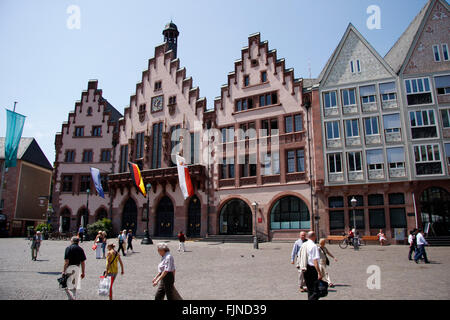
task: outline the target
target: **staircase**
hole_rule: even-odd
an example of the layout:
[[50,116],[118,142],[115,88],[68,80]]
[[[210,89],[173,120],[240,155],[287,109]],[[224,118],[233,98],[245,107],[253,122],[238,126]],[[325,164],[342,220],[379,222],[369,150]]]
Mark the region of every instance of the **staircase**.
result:
[[208,235],[208,236],[199,240],[199,241],[206,242],[211,242],[232,243],[253,243],[253,235]]
[[438,237],[426,237],[426,241],[428,242],[430,246],[450,246],[450,236],[440,236]]

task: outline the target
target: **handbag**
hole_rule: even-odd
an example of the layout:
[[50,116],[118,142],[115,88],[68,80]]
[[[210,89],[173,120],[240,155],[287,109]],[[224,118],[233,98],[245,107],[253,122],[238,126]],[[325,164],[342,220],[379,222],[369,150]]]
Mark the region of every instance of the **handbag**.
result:
[[322,280],[317,280],[317,282],[315,283],[315,287],[317,294],[318,292],[319,297],[326,297],[328,294],[328,283]]
[[325,252],[321,247],[320,249],[324,254],[326,258],[326,265],[329,266],[330,264],[330,262],[328,258],[326,253]]
[[94,252],[97,248],[97,244],[95,244],[92,246],[92,250],[94,250]]
[[107,276],[101,276],[98,290],[98,294],[101,296],[108,296],[110,291],[111,282],[111,278]]

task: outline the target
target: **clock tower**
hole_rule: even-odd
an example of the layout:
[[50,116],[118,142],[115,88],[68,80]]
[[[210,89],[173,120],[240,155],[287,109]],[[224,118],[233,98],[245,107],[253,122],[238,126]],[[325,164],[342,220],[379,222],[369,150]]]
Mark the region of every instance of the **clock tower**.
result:
[[173,50],[174,54],[174,59],[177,58],[177,41],[179,33],[179,32],[176,25],[171,21],[167,23],[162,33],[164,36],[164,42],[168,43],[168,50]]

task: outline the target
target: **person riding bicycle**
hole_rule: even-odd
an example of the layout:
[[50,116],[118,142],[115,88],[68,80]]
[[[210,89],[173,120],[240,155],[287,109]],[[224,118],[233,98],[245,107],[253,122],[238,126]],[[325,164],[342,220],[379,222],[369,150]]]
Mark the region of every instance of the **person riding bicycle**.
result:
[[348,236],[347,236],[349,243],[349,244],[353,245],[353,242],[355,235],[353,230],[349,228]]

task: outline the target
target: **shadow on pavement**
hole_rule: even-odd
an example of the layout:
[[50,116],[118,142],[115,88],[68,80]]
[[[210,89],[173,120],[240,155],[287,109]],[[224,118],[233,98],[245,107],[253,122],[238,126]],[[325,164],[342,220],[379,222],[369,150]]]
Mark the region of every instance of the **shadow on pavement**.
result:
[[61,275],[61,272],[37,272],[38,274],[51,275]]

